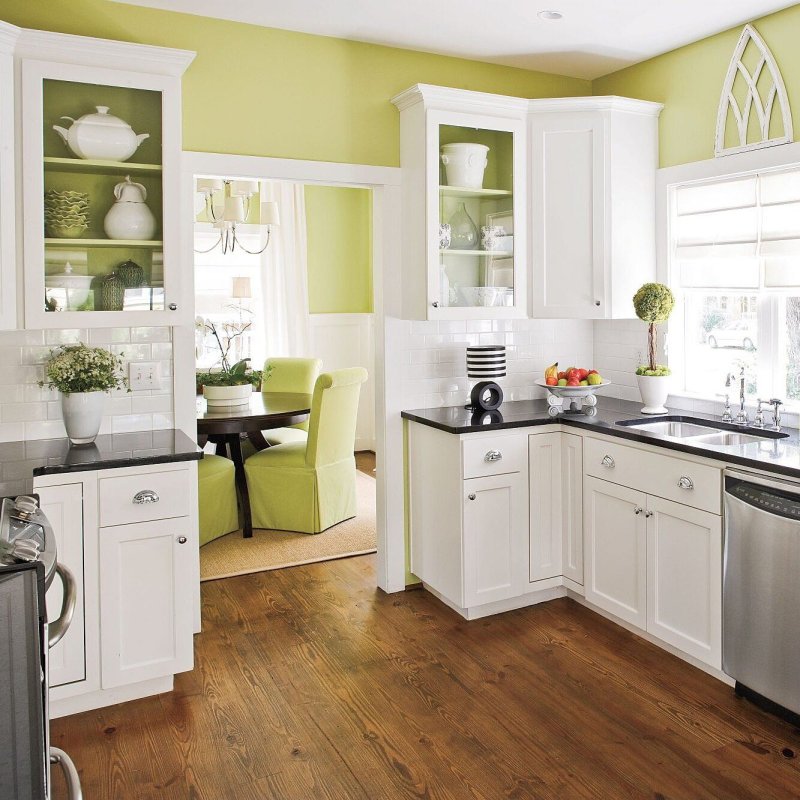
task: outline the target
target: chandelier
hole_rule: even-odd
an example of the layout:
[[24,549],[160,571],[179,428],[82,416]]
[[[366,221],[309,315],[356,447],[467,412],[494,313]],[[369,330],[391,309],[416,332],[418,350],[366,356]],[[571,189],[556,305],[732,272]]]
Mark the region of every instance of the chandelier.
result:
[[[257,255],[263,253],[269,245],[271,228],[280,224],[278,206],[274,201],[261,202],[258,211],[258,219],[254,222],[250,218],[253,199],[258,194],[259,188],[258,181],[225,179],[219,178],[199,178],[196,183],[197,192],[203,196],[204,208],[207,218],[219,232],[219,236],[212,246],[204,250],[195,249],[195,253],[208,253],[220,246],[223,254],[233,253],[237,247],[251,255]],[[266,228],[266,240],[261,250],[249,250],[237,234],[237,225],[255,224]],[[222,192],[223,203],[220,207],[214,203],[214,192]]]

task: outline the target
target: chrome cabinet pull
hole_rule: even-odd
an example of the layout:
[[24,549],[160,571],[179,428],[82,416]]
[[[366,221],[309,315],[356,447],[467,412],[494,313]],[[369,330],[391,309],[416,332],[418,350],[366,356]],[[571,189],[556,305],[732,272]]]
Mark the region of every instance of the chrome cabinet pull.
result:
[[634,510],[635,515],[640,515],[643,511],[644,510],[640,507],[635,507]]
[[57,561],[55,568],[63,586],[62,606],[57,619],[49,624],[48,637],[48,645],[51,649],[63,638],[71,624],[76,606],[77,600],[77,585],[73,575],[67,567]]
[[179,536],[177,540],[179,544],[183,545],[184,544],[187,542],[187,537],[183,536]]
[[654,515],[654,512],[652,511],[649,511],[645,512],[645,517],[649,519],[650,518]]
[[139,505],[157,503],[161,499],[155,491],[148,489],[137,492],[134,496],[132,502]]
[[685,490],[690,490],[694,489],[694,484],[691,478],[682,475],[677,483],[678,487]]
[[475,493],[471,493],[467,495],[469,500],[473,501],[476,499],[476,495]]
[[502,453],[497,450],[489,450],[485,455],[484,460],[490,463],[502,460]]
[[608,468],[615,468],[615,462],[614,458],[609,455],[605,455],[601,461],[601,465]]

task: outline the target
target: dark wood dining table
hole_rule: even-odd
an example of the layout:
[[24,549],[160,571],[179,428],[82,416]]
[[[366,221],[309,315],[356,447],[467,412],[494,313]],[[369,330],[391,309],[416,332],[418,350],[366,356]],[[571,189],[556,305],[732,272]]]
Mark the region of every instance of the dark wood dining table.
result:
[[243,537],[248,538],[253,536],[252,519],[242,449],[242,437],[248,438],[257,451],[269,446],[261,432],[305,421],[310,413],[311,395],[298,393],[269,393],[253,392],[248,404],[226,408],[216,407],[209,408],[201,395],[197,399],[197,423],[198,443],[203,448],[208,442],[216,445],[216,453],[231,458],[235,467],[235,479],[242,505],[243,521]]

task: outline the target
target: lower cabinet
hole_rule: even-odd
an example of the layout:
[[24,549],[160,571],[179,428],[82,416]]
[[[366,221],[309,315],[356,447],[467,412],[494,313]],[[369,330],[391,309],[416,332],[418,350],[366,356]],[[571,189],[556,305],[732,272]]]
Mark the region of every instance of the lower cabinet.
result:
[[[78,598],[72,624],[61,642],[49,652],[51,715],[55,717],[167,690],[175,673],[193,668],[193,621],[199,583],[196,466],[195,462],[96,471],[34,478],[34,489],[55,532],[59,561],[69,568],[77,582]],[[56,577],[47,595],[48,616],[52,619],[60,612],[62,587]],[[127,521],[135,514],[140,521]],[[100,525],[102,518],[113,524]]]
[[[72,621],[68,630],[60,642],[53,647],[48,653],[50,686],[55,687],[86,680],[86,653],[84,644],[86,629],[86,600],[84,590],[85,561],[83,531],[83,500],[82,483],[43,487],[39,491],[40,506],[51,524],[55,535],[59,562],[70,570],[78,588],[78,597]],[[56,575],[46,596],[48,619],[52,621],[58,617],[62,606],[63,592],[60,578]]]
[[527,501],[526,483],[524,475],[518,472],[468,480],[464,480],[463,549],[464,605],[470,607],[517,596],[523,592],[527,581],[525,566],[528,538]]
[[529,581],[533,582],[563,576],[583,586],[582,438],[577,435],[559,432],[534,434],[529,436],[529,470],[530,492],[529,533],[530,538],[529,557]]
[[101,672],[103,688],[109,688],[146,680],[191,669],[193,660],[191,629],[192,625],[192,596],[190,590],[192,575],[189,517],[100,528],[99,556],[102,567],[100,575]]
[[702,661],[717,667],[721,665],[722,532],[720,516],[648,495],[647,504],[647,631],[655,636]]
[[646,627],[647,617],[646,520],[644,512],[647,497],[644,493],[595,478],[586,477],[584,487],[584,502],[586,569],[585,597],[587,601],[642,629]]
[[592,477],[585,478],[586,561],[587,567],[586,599],[593,604],[634,625],[686,653],[716,668],[721,666],[721,584],[722,562],[721,517],[712,513]]

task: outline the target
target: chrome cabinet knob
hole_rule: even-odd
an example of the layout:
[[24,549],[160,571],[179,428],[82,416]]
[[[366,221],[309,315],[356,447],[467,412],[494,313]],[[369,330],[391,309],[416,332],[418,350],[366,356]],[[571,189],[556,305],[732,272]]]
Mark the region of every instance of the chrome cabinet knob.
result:
[[605,455],[601,461],[601,465],[608,468],[615,468],[615,462],[614,458],[609,455]]
[[179,536],[177,540],[179,544],[183,545],[184,544],[187,542],[187,537],[183,536]]
[[497,450],[490,450],[485,454],[484,459],[485,461],[490,463],[502,460],[502,453]]
[[169,310],[174,311],[178,310],[177,309],[177,304],[175,303],[170,303],[168,306]]
[[600,307],[601,303],[601,301],[599,300],[595,300],[595,305],[596,307]]
[[158,503],[161,497],[154,491],[148,489],[137,492],[134,496],[132,502],[138,505]]
[[654,515],[654,512],[652,511],[649,511],[645,512],[645,517],[649,519],[650,518]]
[[643,511],[644,510],[640,507],[635,507],[634,510],[635,515],[640,515]]
[[431,304],[433,308],[438,308],[440,304],[439,303],[438,301],[433,301]]
[[692,479],[686,476],[681,476],[677,484],[678,487],[685,490],[690,490],[694,489],[694,484]]
[[476,499],[476,495],[475,493],[471,493],[467,495],[469,500],[473,501]]

